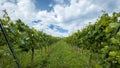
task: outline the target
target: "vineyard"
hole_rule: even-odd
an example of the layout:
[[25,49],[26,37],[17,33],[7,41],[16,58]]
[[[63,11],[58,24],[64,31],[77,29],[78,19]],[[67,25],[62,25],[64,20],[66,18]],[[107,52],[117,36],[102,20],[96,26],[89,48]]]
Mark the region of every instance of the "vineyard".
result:
[[[9,16],[5,10],[2,18],[0,18],[1,25],[3,26],[4,30],[9,41],[6,42],[5,37],[3,34],[2,29],[0,29],[0,68],[46,68],[120,68],[120,13],[118,13],[114,12],[111,16],[107,13],[104,12],[102,16],[99,17],[94,24],[91,24],[91,22],[89,22],[89,25],[85,27],[81,30],[79,30],[71,35],[70,36],[61,38],[52,36],[47,34],[42,31],[39,31],[33,28],[31,28],[19,19],[13,22]],[[10,44],[13,49],[13,53],[11,51],[8,46]],[[13,58],[13,54],[14,53],[15,54],[17,59]],[[14,62],[18,61],[18,65]],[[9,43],[9,44],[6,43],[10,42]]]

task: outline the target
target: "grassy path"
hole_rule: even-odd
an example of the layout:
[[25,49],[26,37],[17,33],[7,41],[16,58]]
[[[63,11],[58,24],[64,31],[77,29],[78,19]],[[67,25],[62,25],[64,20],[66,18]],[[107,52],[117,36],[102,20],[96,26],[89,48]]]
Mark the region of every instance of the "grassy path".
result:
[[85,53],[81,53],[81,50],[77,48],[73,47],[62,41],[61,41],[59,42],[58,42],[52,46],[51,47],[50,55],[49,55],[46,66],[45,68],[88,68],[89,67],[88,63],[89,64],[88,60],[90,60],[88,58],[90,57],[88,56],[87,52]]

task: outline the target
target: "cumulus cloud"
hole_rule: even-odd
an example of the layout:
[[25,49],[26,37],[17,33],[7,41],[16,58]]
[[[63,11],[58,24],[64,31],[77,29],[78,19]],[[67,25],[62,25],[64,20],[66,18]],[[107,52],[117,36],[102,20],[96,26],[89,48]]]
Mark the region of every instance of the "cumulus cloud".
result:
[[[8,13],[12,19],[13,20],[15,20],[19,18],[21,19],[27,24],[31,27],[33,27],[37,29],[37,30],[41,30],[45,32],[54,36],[67,36],[84,27],[89,23],[87,22],[93,22],[102,14],[101,10],[104,10],[108,12],[109,13],[111,13],[115,11],[118,12],[120,11],[120,2],[119,0],[113,1],[115,0],[99,0],[101,1],[95,0],[70,0],[69,1],[69,5],[67,5],[68,3],[64,3],[69,0],[65,0],[53,0],[57,3],[55,5],[51,4],[49,6],[53,8],[52,10],[48,12],[47,10],[40,10],[38,11],[36,10],[37,8],[34,3],[33,0],[8,0],[0,0],[0,10],[6,9],[8,12]],[[52,29],[49,27],[52,23],[56,28]],[[67,32],[61,32],[61,30],[59,28],[63,29],[63,31],[67,30]],[[38,23],[33,23],[33,22],[37,22]],[[57,28],[56,26],[60,26],[58,27]],[[1,10],[0,12],[1,13]],[[1,15],[0,16],[1,18]]]
[[[5,2],[2,0],[0,3],[1,5],[0,9],[1,8],[0,10],[2,10],[6,9],[9,15],[12,19],[13,20],[15,20],[19,18],[23,20],[24,22],[28,23],[32,21],[31,19],[35,17],[31,17],[34,16],[34,12],[35,8],[34,10],[34,4],[31,4],[33,3],[29,0],[18,0],[18,3],[16,4],[12,2],[8,1]],[[1,4],[2,1],[3,1],[5,3]]]

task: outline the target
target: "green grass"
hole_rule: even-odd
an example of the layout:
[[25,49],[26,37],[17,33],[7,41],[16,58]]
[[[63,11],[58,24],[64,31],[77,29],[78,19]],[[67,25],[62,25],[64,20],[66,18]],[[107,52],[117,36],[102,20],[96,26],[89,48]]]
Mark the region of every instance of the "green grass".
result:
[[88,67],[89,63],[88,61],[89,57],[88,55],[87,57],[88,54],[85,55],[85,52],[83,56],[83,54],[81,54],[81,50],[78,48],[75,49],[75,47],[73,47],[62,41],[61,41],[52,46],[52,50],[49,58],[48,59],[48,63],[46,67],[47,68],[74,68],[72,67],[77,68],[88,68],[89,66]]
[[[16,51],[17,57],[18,57],[22,68],[91,68],[90,65],[89,59],[90,57],[90,52],[87,50],[83,50],[77,47],[68,45],[68,44],[63,41],[60,41],[50,46],[45,48],[44,46],[42,49],[36,49],[35,52],[35,56],[34,61],[31,61],[31,51],[27,52]],[[2,55],[0,58],[0,68],[16,68],[16,65],[14,61],[13,60],[12,55],[10,55],[9,51],[10,50],[6,48],[8,47],[1,47],[4,49],[1,49],[5,51],[1,52],[0,50],[0,54]],[[3,54],[5,54],[7,53],[9,54],[4,56]]]

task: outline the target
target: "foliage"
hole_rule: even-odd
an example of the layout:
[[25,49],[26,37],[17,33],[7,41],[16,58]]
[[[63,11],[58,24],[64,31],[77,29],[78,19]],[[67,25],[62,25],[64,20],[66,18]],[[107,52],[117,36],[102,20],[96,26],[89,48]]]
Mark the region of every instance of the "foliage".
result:
[[[120,56],[120,34],[119,36],[120,30],[119,31],[120,27],[120,22],[118,22],[118,17],[120,17],[120,13],[116,13],[114,12],[112,16],[109,16],[108,13],[103,13],[103,15],[98,19],[97,20],[95,23],[96,24],[90,24],[87,26],[82,30],[75,33],[68,37],[64,38],[65,41],[73,46],[75,45],[81,48],[90,50],[93,54],[92,53],[93,57],[95,53],[100,54],[96,60],[99,59],[103,60],[98,64],[102,64],[103,67],[106,68],[107,65],[108,66],[112,68],[119,68],[120,66],[119,60]],[[97,68],[99,68],[98,66],[100,65],[97,65]],[[105,65],[106,63],[106,66]]]

